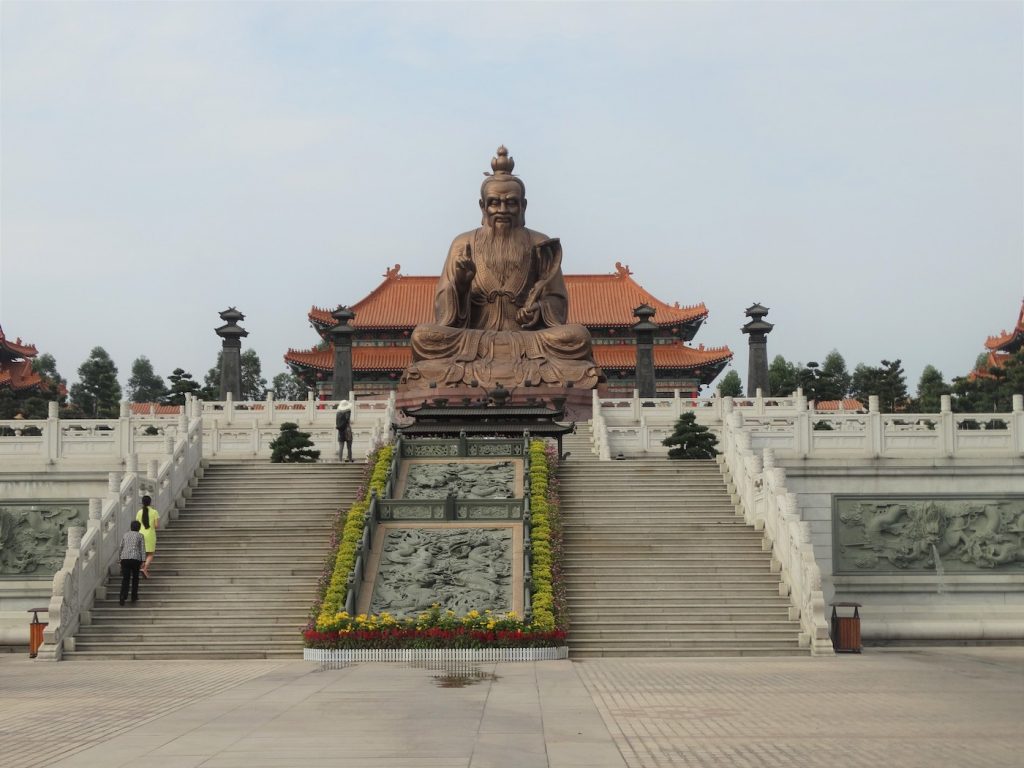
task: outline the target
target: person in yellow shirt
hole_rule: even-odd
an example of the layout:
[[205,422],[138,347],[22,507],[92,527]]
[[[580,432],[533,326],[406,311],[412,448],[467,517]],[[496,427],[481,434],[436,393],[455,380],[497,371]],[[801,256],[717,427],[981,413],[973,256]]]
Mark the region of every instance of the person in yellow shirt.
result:
[[146,559],[140,570],[141,574],[146,578],[149,578],[149,569],[155,554],[157,535],[157,531],[160,516],[158,511],[150,506],[152,499],[147,495],[142,497],[142,508],[137,512],[136,519],[141,525],[141,531],[145,544]]

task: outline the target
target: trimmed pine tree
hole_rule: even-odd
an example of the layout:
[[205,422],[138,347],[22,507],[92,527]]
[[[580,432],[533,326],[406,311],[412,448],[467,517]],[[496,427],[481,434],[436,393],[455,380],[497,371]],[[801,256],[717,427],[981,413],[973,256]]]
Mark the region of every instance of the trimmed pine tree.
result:
[[276,463],[309,462],[318,461],[320,450],[310,450],[314,443],[309,439],[310,433],[299,431],[297,423],[288,422],[281,424],[279,436],[269,444],[272,451],[271,462]]
[[662,441],[662,445],[673,446],[668,453],[669,459],[713,459],[717,454],[717,439],[708,428],[697,423],[695,413],[690,411],[683,414],[676,423],[674,433]]

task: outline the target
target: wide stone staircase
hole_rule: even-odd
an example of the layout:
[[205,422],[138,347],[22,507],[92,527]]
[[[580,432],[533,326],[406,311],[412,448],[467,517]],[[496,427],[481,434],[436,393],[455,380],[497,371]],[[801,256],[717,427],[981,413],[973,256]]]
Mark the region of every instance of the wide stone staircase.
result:
[[328,553],[331,525],[340,507],[349,507],[364,472],[361,464],[271,464],[267,462],[211,463],[193,496],[170,527],[159,530],[157,551],[149,579],[140,582],[140,600],[135,604],[118,605],[120,575],[108,577],[105,598],[97,601],[91,613],[91,623],[83,626],[75,638],[75,650],[65,654],[70,659],[197,659],[302,657],[302,629],[316,595],[318,579]]
[[771,571],[770,554],[762,551],[762,536],[737,516],[716,461],[673,461],[661,458],[600,462],[589,451],[589,426],[580,425],[578,434],[567,438],[564,448],[573,454],[560,467],[560,490],[564,525],[565,569],[570,625],[568,642],[571,656],[714,656],[807,654],[798,644],[799,622],[788,619],[788,600],[779,594],[780,576]]

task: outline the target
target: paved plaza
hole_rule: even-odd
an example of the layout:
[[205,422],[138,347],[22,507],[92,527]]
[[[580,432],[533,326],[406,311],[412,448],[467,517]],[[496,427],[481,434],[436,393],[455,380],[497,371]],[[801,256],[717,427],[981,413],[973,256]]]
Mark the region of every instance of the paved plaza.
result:
[[869,649],[862,655],[831,658],[604,659],[526,664],[488,664],[441,668],[366,663],[333,670],[302,661],[114,662],[33,663],[21,654],[0,654],[0,764],[6,768],[144,766],[148,768],[318,766],[486,768],[722,766],[803,768],[808,767],[1006,768],[1024,764],[1024,648],[975,648]]

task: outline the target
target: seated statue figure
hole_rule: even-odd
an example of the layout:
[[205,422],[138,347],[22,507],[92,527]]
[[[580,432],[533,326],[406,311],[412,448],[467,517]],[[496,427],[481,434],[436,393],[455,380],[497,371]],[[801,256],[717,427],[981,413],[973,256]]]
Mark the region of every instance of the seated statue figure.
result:
[[451,246],[435,294],[435,323],[416,326],[411,339],[413,361],[402,377],[407,385],[457,386],[461,384],[489,387],[499,384],[508,387],[552,385],[592,389],[603,376],[594,362],[589,331],[583,325],[567,324],[568,298],[561,267],[561,246],[559,241],[525,227],[525,185],[511,173],[515,162],[501,146],[481,187],[482,227],[456,236]]

